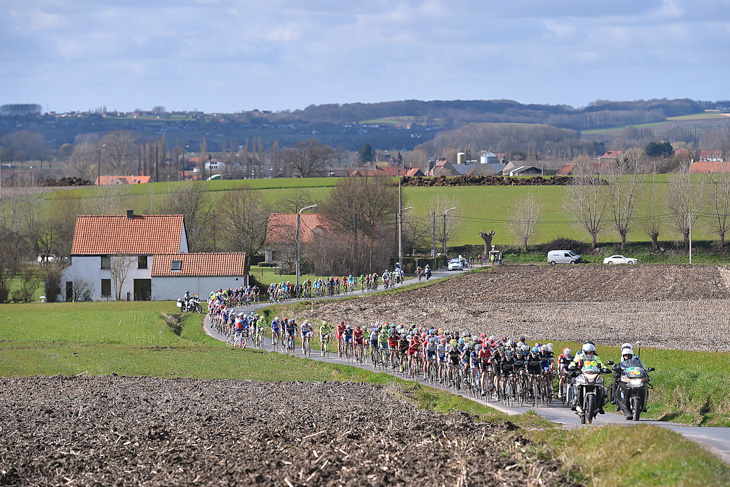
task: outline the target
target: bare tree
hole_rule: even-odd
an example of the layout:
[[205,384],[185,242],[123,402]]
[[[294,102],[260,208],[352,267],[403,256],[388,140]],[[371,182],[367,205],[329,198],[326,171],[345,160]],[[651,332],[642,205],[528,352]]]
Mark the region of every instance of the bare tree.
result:
[[277,202],[275,206],[275,210],[281,213],[297,213],[300,209],[315,203],[317,202],[312,195],[306,189],[293,192],[287,197]]
[[205,183],[192,181],[191,182],[173,183],[170,191],[164,195],[157,211],[162,214],[183,214],[189,250],[195,252],[210,250],[210,226],[212,218],[212,208],[206,188]]
[[[352,262],[351,273],[358,274],[361,268],[373,272],[375,263],[380,261],[375,254],[388,248],[389,242],[393,242],[396,212],[398,207],[398,189],[386,178],[377,177],[367,178],[350,177],[341,179],[331,192],[328,199],[321,203],[318,209],[334,238],[348,242],[350,252],[346,260]],[[368,253],[362,261],[361,248],[368,248]],[[374,242],[385,244],[383,248]],[[385,253],[386,258],[393,253]]]
[[299,177],[311,177],[322,173],[328,163],[330,158],[334,151],[332,148],[316,140],[313,139],[301,142],[291,147],[287,147],[282,153],[283,162],[294,170],[295,175]]
[[607,176],[609,182],[608,193],[615,228],[621,239],[621,248],[626,249],[627,235],[634,222],[634,212],[637,200],[639,196],[638,172],[645,164],[646,157],[644,152],[637,148],[632,148],[623,153]]
[[730,212],[730,173],[720,172],[710,172],[708,176],[712,208],[712,220],[711,227],[714,233],[718,235],[720,239],[720,245],[724,248],[726,235],[730,229],[730,223],[727,218]]
[[112,175],[128,175],[134,172],[136,157],[137,137],[134,132],[122,130],[106,133],[101,142],[103,150],[102,153],[103,162],[106,162]]
[[[657,193],[656,178],[657,170],[655,161],[652,174],[650,201],[645,214],[642,219],[642,226],[645,232],[652,240],[652,247],[654,251],[659,250],[658,238],[662,230],[662,221],[657,208]],[[644,205],[645,209],[648,205]]]
[[679,171],[670,175],[667,193],[667,205],[673,218],[675,227],[682,237],[684,241],[684,245],[688,248],[690,232],[699,217],[703,203],[705,186],[703,175],[696,175],[697,182],[693,183],[692,176],[689,172],[689,165],[686,164],[681,167]]
[[110,261],[110,271],[115,291],[115,297],[117,301],[121,301],[122,291],[122,287],[128,276],[129,272],[137,261],[137,257],[130,255],[119,255],[111,257]]
[[576,220],[576,224],[585,229],[592,239],[592,248],[596,249],[598,237],[605,223],[605,215],[608,204],[607,191],[605,181],[597,175],[592,161],[586,156],[581,156],[576,161],[574,168],[575,175],[566,193],[566,208]]
[[534,195],[528,192],[524,198],[516,201],[513,208],[508,217],[509,221],[508,226],[509,230],[522,242],[524,249],[527,253],[529,241],[536,231],[542,209],[542,206]]
[[88,180],[93,181],[95,177],[96,168],[100,155],[97,143],[89,140],[84,140],[75,144],[72,152],[68,159],[68,172],[73,176],[78,177],[84,180]]
[[229,251],[238,251],[245,252],[247,256],[247,262],[254,255],[262,249],[266,235],[266,231],[269,215],[269,209],[258,192],[253,191],[245,187],[240,187],[226,193],[221,199],[218,204],[221,228],[219,230],[225,249]]
[[126,210],[125,206],[128,199],[128,184],[112,184],[114,185],[100,186],[95,187],[94,196],[89,199],[84,201],[84,210],[87,214],[106,215],[112,215],[121,214]]

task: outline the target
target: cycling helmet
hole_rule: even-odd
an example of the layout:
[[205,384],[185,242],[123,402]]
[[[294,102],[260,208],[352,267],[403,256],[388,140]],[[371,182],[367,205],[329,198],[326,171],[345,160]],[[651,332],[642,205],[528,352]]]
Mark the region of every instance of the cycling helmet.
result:
[[465,342],[463,338],[460,338],[458,342],[459,345],[462,346],[466,343]]
[[495,342],[496,341],[496,337],[494,335],[490,335],[489,337],[489,341],[491,342]]
[[362,329],[361,328],[360,325],[357,325],[356,328],[358,330]]
[[572,354],[571,349],[566,347],[567,348],[564,348],[562,352],[564,356],[568,356]]
[[505,356],[507,359],[511,359],[513,354],[512,350],[508,349],[505,352]]
[[519,347],[516,352],[517,357],[523,357],[525,354],[525,350],[523,347]]
[[346,329],[349,329],[347,330],[351,329],[351,325],[347,324],[349,325],[346,325]]
[[552,353],[553,351],[553,345],[552,343],[548,343],[544,348],[545,351]]
[[475,348],[475,352],[476,350],[477,352],[481,350],[482,346],[480,344],[476,344]]
[[276,321],[278,321],[280,319],[277,315],[274,319]]
[[594,345],[590,343],[587,342],[587,343],[583,345],[582,349],[585,355],[586,354],[590,353],[594,354],[596,353],[596,349]]
[[328,324],[328,322],[323,320],[322,322],[322,326],[327,326]]
[[539,352],[539,348],[536,346],[532,348],[531,351],[533,354],[537,354]]

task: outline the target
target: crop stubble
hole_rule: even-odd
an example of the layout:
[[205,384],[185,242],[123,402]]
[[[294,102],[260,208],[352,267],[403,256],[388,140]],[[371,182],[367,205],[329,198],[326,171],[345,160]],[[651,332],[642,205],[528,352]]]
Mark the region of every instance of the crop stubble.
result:
[[107,377],[54,377],[0,379],[0,485],[346,485],[423,484],[440,485],[538,485],[572,485],[560,472],[560,463],[526,456],[521,436],[505,434],[515,426],[474,422],[466,413],[445,415],[423,411],[393,396],[386,387],[351,383],[266,383],[245,381]]

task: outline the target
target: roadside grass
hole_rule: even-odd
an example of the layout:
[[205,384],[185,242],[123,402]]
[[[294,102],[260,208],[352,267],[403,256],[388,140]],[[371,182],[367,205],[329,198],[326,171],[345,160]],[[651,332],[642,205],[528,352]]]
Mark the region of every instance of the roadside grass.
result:
[[562,461],[571,476],[577,480],[596,487],[645,486],[725,486],[730,472],[730,467],[696,443],[662,427],[649,425],[635,425],[630,427],[618,426],[589,426],[576,429],[546,428],[523,428],[519,432],[535,443],[535,454]]

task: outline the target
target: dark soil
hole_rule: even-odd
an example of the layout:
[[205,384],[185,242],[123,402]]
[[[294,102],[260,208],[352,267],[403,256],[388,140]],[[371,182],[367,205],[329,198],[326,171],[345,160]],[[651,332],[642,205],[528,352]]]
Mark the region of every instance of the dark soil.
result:
[[350,383],[269,383],[172,379],[105,377],[0,379],[0,485],[405,485],[492,485],[496,486],[573,485],[561,472],[558,461],[545,461],[524,453],[526,443],[510,423],[503,425],[476,423],[467,413],[444,415],[422,411],[394,397],[390,388]]

